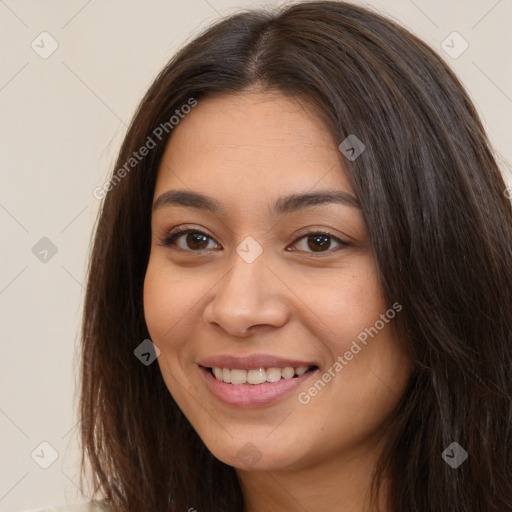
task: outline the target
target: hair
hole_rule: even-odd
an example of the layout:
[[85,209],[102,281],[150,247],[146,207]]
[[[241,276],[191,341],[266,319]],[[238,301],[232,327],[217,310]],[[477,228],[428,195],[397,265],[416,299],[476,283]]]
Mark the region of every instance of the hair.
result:
[[[367,149],[355,160],[346,159],[346,167],[366,223],[382,289],[388,303],[399,302],[404,308],[394,323],[413,366],[409,383],[395,410],[384,423],[389,438],[375,470],[371,494],[377,496],[384,478],[389,483],[388,510],[414,512],[503,512],[512,508],[512,209],[502,177],[479,117],[461,83],[433,50],[401,26],[372,11],[344,2],[316,1],[289,5],[272,11],[252,10],[234,14],[214,24],[179,51],[159,74],[140,103],[122,144],[115,168],[120,169],[174,113],[189,101],[222,94],[241,94],[255,87],[308,101],[339,143],[354,133]],[[235,469],[212,456],[170,395],[157,364],[145,366],[134,356],[134,349],[149,336],[143,312],[143,283],[150,252],[152,203],[158,166],[173,130],[167,130],[160,142],[121,179],[115,172],[99,213],[89,267],[83,319],[80,415],[83,477],[88,463],[94,495],[100,494],[112,512],[203,510],[237,512],[244,509],[243,494]],[[440,455],[454,441],[467,451],[469,459],[454,470]]]

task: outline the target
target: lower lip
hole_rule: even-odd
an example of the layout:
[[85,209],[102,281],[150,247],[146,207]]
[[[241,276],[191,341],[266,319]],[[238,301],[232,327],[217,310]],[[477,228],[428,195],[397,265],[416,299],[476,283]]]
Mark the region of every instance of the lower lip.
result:
[[289,379],[282,379],[273,383],[265,383],[256,385],[246,384],[238,385],[228,384],[215,378],[207,368],[203,367],[199,367],[208,388],[219,400],[226,404],[239,407],[253,407],[270,405],[282,399],[298,388],[299,386],[313,375],[317,373],[318,369],[307,372],[301,376]]

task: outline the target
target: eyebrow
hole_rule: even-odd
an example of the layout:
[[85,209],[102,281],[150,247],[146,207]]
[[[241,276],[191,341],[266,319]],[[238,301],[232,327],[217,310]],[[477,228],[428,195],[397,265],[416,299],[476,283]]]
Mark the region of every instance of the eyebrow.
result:
[[[272,210],[276,214],[283,215],[311,207],[324,204],[335,203],[353,207],[360,208],[360,203],[354,196],[346,192],[339,190],[324,190],[320,191],[300,194],[293,194],[279,198],[274,204]],[[153,212],[164,207],[178,206],[195,208],[217,214],[226,215],[226,209],[216,200],[211,197],[195,192],[180,190],[169,190],[159,196],[153,205]]]

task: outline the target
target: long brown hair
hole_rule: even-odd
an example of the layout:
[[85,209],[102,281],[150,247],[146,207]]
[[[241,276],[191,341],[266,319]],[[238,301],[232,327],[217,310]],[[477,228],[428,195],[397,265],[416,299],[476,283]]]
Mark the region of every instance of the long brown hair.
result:
[[[122,145],[110,186],[100,210],[89,268],[84,315],[80,417],[84,467],[92,469],[92,490],[102,495],[112,512],[173,511],[242,511],[245,504],[235,470],[216,459],[203,444],[168,392],[157,364],[145,366],[134,356],[134,349],[149,336],[143,313],[142,293],[151,240],[151,208],[157,170],[171,130],[169,119],[192,98],[199,103],[206,94],[241,93],[250,85],[308,99],[339,142],[354,133],[367,147],[357,159],[346,163],[367,224],[382,288],[390,303],[397,301],[404,307],[396,323],[414,367],[407,390],[387,424],[389,441],[375,472],[375,493],[381,478],[390,477],[389,509],[398,512],[504,512],[512,507],[512,214],[504,183],[477,114],[459,81],[435,52],[400,26],[366,9],[342,2],[319,1],[295,4],[271,12],[251,10],[219,21],[179,52],[160,73],[141,102]],[[169,128],[145,157],[127,169],[126,164],[164,122]],[[468,460],[453,469],[440,454],[455,441],[468,453]]]

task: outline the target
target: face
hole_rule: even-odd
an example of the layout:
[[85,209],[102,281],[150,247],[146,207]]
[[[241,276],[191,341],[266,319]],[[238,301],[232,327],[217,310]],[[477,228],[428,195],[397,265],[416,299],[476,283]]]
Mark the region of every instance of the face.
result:
[[393,318],[400,314],[401,305],[385,303],[379,284],[366,226],[336,142],[316,115],[298,102],[276,93],[250,93],[203,99],[174,129],[158,171],[152,214],[152,245],[144,285],[144,312],[151,339],[160,350],[158,363],[170,393],[210,451],[219,459],[242,470],[298,469],[373,447],[381,424],[402,396],[411,368],[393,333]]

